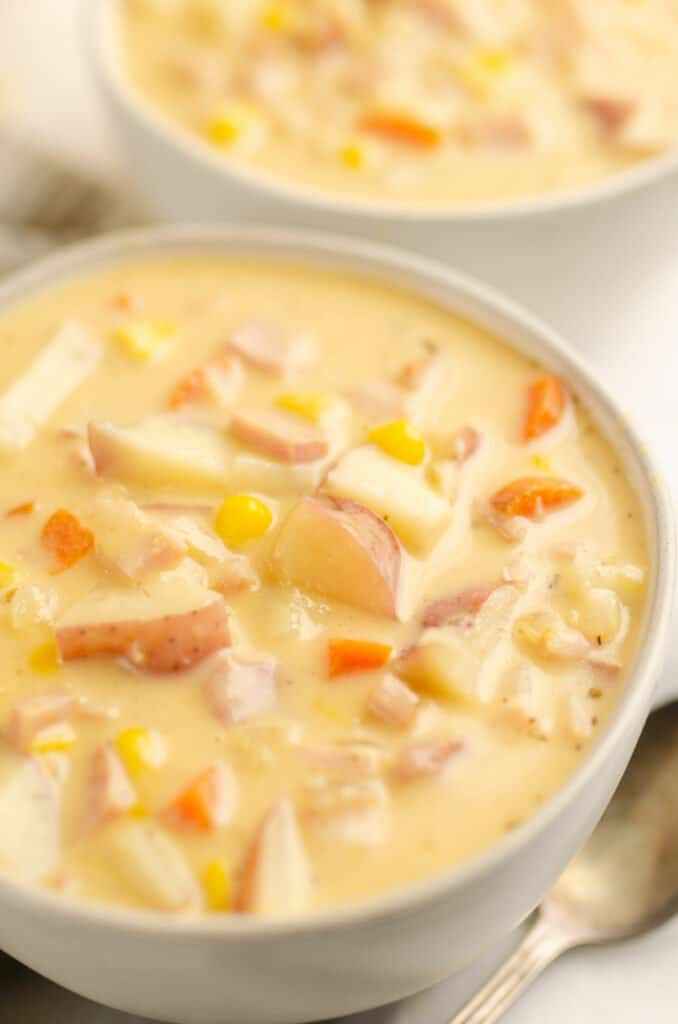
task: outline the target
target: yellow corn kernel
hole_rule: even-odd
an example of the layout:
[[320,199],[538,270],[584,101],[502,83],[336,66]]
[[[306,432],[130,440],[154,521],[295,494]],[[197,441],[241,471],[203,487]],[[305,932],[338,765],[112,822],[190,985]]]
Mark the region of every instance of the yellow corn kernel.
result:
[[2,561],[0,561],[0,591],[3,591],[16,585],[17,579],[16,569],[9,564]]
[[422,437],[408,421],[402,419],[377,426],[369,434],[370,440],[379,446],[383,451],[401,461],[414,466],[419,465],[424,461],[426,454],[426,446]]
[[215,522],[215,530],[227,546],[239,546],[263,536],[268,530],[273,520],[273,516],[269,507],[261,500],[251,495],[243,494],[235,494],[226,498],[218,511]]
[[283,34],[291,32],[295,27],[295,20],[292,12],[288,5],[282,2],[271,2],[264,7],[259,16],[259,22],[261,27],[271,32]]
[[470,93],[478,99],[485,99],[493,88],[499,78],[509,70],[513,62],[513,56],[510,51],[497,48],[479,47],[465,54],[454,66],[455,73],[462,86]]
[[170,323],[163,321],[135,321],[117,328],[113,331],[113,339],[123,352],[133,360],[139,362],[149,361],[163,354],[176,335],[176,328]]
[[342,147],[339,153],[340,159],[345,166],[352,170],[361,170],[365,168],[367,162],[365,149],[359,142],[349,142]]
[[115,741],[117,750],[130,776],[135,777],[146,770],[158,767],[166,761],[166,742],[160,733],[141,727],[131,727],[120,733]]
[[205,134],[208,141],[217,147],[226,148],[234,146],[249,137],[253,137],[254,133],[261,130],[263,123],[259,111],[253,106],[241,103],[233,103],[224,106],[215,111],[206,125]]
[[56,640],[52,638],[34,648],[29,657],[29,666],[31,670],[39,674],[46,675],[50,675],[54,674],[59,670],[61,663],[60,652]]
[[336,404],[336,400],[332,396],[309,393],[286,393],[279,396],[275,403],[278,407],[294,413],[314,423],[318,423],[326,412]]
[[355,721],[356,717],[350,708],[343,704],[340,704],[325,697],[321,696],[316,699],[313,704],[313,710],[321,717],[329,721],[345,727],[353,725]]
[[209,910],[216,912],[224,912],[231,909],[231,875],[225,860],[220,858],[209,862],[203,870],[202,879],[206,904]]
[[541,472],[549,473],[553,473],[553,466],[549,458],[542,454],[534,454],[531,460],[533,466]]
[[31,753],[40,754],[59,752],[65,752],[71,749],[76,742],[76,734],[71,724],[67,722],[62,722],[46,727],[36,735],[31,745]]
[[129,815],[134,818],[139,819],[148,817],[148,809],[141,799],[138,799],[136,803],[131,808],[129,811]]

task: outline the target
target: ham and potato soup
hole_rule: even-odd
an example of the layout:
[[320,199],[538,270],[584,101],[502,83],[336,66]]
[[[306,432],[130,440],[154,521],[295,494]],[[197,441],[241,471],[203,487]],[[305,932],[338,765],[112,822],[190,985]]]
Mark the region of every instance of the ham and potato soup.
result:
[[82,900],[188,913],[233,912],[285,916],[346,904],[443,871],[479,853],[535,811],[572,774],[617,703],[638,641],[647,558],[641,511],[614,455],[564,382],[435,304],[374,280],[302,266],[247,262],[190,253],[113,267],[38,296],[0,319],[0,444],[3,486],[0,513],[0,871]]
[[349,197],[415,204],[458,203],[510,199],[587,185],[673,147],[678,139],[678,94],[674,85],[678,58],[678,6],[670,0],[259,0],[122,0],[123,46],[131,82],[156,109],[233,161],[297,185]]

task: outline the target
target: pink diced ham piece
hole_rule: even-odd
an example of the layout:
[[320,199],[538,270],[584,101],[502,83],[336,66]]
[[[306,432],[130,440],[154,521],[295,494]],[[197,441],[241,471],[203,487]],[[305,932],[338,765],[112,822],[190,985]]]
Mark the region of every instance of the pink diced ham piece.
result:
[[458,462],[463,463],[472,457],[478,450],[482,442],[482,436],[476,428],[467,424],[458,429],[454,439],[454,453]]
[[437,775],[443,770],[449,759],[463,750],[463,744],[459,741],[437,740],[421,740],[406,747],[399,755],[394,766],[394,774],[396,779],[402,782],[408,782]]
[[75,698],[67,694],[47,694],[28,698],[18,702],[12,709],[7,730],[7,739],[16,749],[23,753],[29,753],[34,737],[44,729],[55,724],[67,721],[75,708]]
[[381,754],[378,748],[372,746],[357,744],[348,744],[343,747],[339,745],[333,748],[325,750],[310,750],[304,751],[306,759],[313,767],[322,772],[346,778],[360,778],[373,776],[378,773],[381,762]]
[[130,811],[138,802],[137,794],[120,757],[110,745],[106,744],[98,749],[93,755],[92,760],[90,782],[90,809],[92,826],[101,824]]
[[601,129],[605,134],[613,136],[621,132],[636,111],[637,105],[635,101],[626,97],[600,94],[587,96],[583,98],[582,102],[585,108],[597,121]]
[[253,409],[236,411],[230,419],[229,432],[238,441],[268,457],[289,464],[299,464],[313,462],[326,457],[329,452],[329,445],[327,440],[306,423],[284,413],[273,409]]
[[251,322],[240,325],[234,329],[229,340],[230,348],[252,366],[266,373],[282,376],[302,368],[311,361],[313,348],[311,339],[304,335],[288,338],[278,329],[270,325]]
[[499,584],[495,585],[465,589],[437,600],[430,604],[424,611],[421,622],[425,628],[436,628],[458,623],[464,620],[470,620],[478,613],[483,605]]
[[213,659],[212,670],[205,684],[205,691],[209,705],[218,719],[226,726],[235,725],[273,710],[277,701],[277,685],[278,663],[274,658],[263,658],[247,660],[230,652],[223,652]]
[[405,728],[411,725],[416,715],[420,699],[407,685],[395,676],[389,673],[384,675],[369,694],[367,705],[370,714],[381,721],[389,725],[400,728]]
[[439,358],[433,354],[425,354],[404,364],[399,370],[396,376],[396,382],[399,387],[411,392],[415,392],[425,386],[438,371],[439,365]]

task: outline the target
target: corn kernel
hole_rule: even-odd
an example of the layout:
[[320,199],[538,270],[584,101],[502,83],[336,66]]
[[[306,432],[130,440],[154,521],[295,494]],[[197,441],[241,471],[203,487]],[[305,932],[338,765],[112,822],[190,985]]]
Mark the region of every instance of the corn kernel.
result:
[[538,470],[542,472],[549,473],[553,473],[553,466],[549,458],[542,454],[534,454],[531,460],[533,466]]
[[326,412],[336,404],[336,400],[332,397],[327,395],[306,393],[286,393],[279,396],[276,400],[276,405],[281,408],[294,413],[317,424]]
[[59,670],[61,663],[60,652],[56,640],[52,638],[34,648],[29,657],[29,666],[31,670],[39,674],[46,675],[50,675],[54,674]]
[[137,776],[146,770],[158,767],[165,762],[167,753],[165,740],[160,733],[140,727],[133,727],[125,730],[119,734],[116,740],[116,746],[119,754],[129,774],[133,777]]
[[139,362],[148,361],[162,355],[176,336],[176,328],[171,324],[164,321],[136,321],[115,329],[113,333],[113,341],[133,360]]
[[216,516],[215,527],[218,534],[227,546],[239,546],[263,536],[268,530],[273,520],[272,512],[264,502],[254,496],[245,494],[238,494],[230,496],[224,500]]
[[16,586],[17,580],[17,573],[14,567],[7,563],[0,561],[0,593],[10,590],[12,587]]
[[294,28],[294,20],[292,12],[286,4],[281,2],[271,2],[262,10],[259,16],[259,20],[261,27],[271,32],[284,34],[291,32]]
[[214,912],[221,912],[228,911],[231,906],[231,878],[229,869],[224,859],[215,859],[207,864],[203,870],[202,878],[206,904],[209,909]]
[[247,140],[255,139],[257,133],[262,130],[263,124],[261,116],[255,107],[240,103],[233,103],[218,109],[212,116],[206,126],[205,132],[207,140],[217,147],[226,148],[232,147]]
[[141,799],[138,799],[136,803],[129,809],[129,814],[132,818],[141,819],[148,817],[148,809]]
[[465,89],[479,99],[485,99],[495,85],[497,80],[510,69],[513,61],[513,56],[509,51],[498,49],[480,47],[469,52],[455,64],[454,69],[457,77]]
[[41,730],[35,737],[31,745],[31,753],[40,754],[59,752],[65,752],[71,749],[76,742],[76,734],[71,724],[67,722],[56,723]]
[[340,151],[340,158],[344,165],[352,170],[361,170],[365,168],[366,162],[366,154],[363,146],[356,142],[351,142],[344,145]]
[[380,447],[388,454],[410,465],[419,465],[423,462],[426,455],[426,446],[424,440],[411,424],[403,419],[380,425],[369,433],[369,439]]
[[316,699],[313,704],[313,710],[321,717],[329,721],[345,727],[353,725],[356,717],[349,707],[331,700],[326,697],[322,696]]

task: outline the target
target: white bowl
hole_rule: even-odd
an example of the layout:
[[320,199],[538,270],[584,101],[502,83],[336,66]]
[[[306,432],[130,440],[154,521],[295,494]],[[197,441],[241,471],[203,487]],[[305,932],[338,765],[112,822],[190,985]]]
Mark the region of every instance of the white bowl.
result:
[[87,47],[129,174],[154,215],[165,221],[258,222],[356,235],[418,251],[482,277],[552,318],[576,337],[581,333],[589,344],[596,343],[592,327],[599,315],[612,316],[623,308],[623,297],[650,275],[678,236],[678,148],[588,186],[525,199],[469,205],[454,204],[419,207],[345,197],[292,184],[235,163],[161,114],[133,86],[124,67],[118,31],[120,0],[90,0],[85,6]]
[[507,935],[534,907],[593,828],[617,785],[652,702],[666,646],[674,581],[674,538],[670,502],[643,444],[577,356],[547,327],[483,286],[421,258],[353,241],[267,229],[186,226],[120,235],[71,249],[14,277],[0,288],[0,310],[81,274],[131,258],[197,252],[303,263],[370,275],[409,289],[491,330],[514,347],[566,376],[613,447],[641,499],[651,567],[641,648],[619,706],[596,745],[558,793],[524,823],[483,854],[450,872],[363,904],[286,923],[234,916],[184,920],[153,913],[75,904],[60,896],[0,879],[0,946],[19,960],[78,993],[123,1010],[185,1024],[293,1024],[351,1013],[406,996],[465,968],[499,937]]

